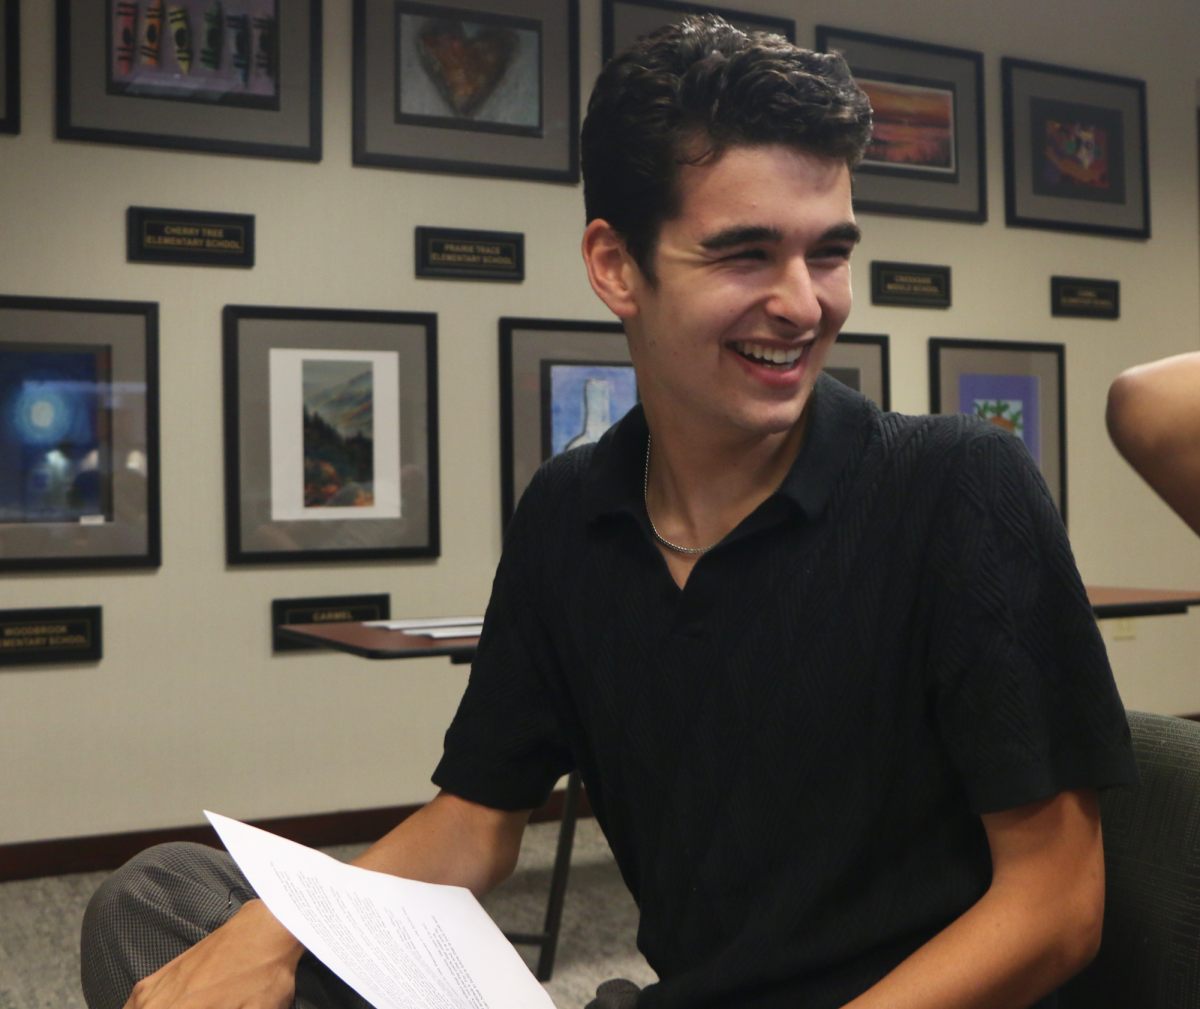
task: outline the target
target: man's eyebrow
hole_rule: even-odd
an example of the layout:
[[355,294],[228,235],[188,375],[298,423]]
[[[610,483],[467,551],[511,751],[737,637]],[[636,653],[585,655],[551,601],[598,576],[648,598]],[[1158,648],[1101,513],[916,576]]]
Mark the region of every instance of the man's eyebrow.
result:
[[831,228],[822,235],[820,241],[824,242],[831,241],[846,241],[857,244],[862,238],[862,231],[857,225],[851,222],[845,222]]
[[784,238],[781,229],[764,226],[737,226],[722,231],[701,240],[699,245],[706,250],[719,250],[745,244],[768,241],[780,242]]

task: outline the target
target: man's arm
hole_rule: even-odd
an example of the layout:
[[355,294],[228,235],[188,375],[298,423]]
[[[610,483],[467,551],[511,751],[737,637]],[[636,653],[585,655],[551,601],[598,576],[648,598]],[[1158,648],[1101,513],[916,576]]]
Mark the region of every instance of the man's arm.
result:
[[[288,1009],[293,999],[295,968],[304,951],[302,946],[284,929],[259,900],[250,901],[222,927],[136,986],[125,1009]],[[424,881],[466,887],[479,896],[505,880],[516,866],[522,834],[531,811],[511,813],[488,808],[443,792],[353,861],[364,868]]]
[[994,863],[991,887],[975,905],[845,1008],[853,1009],[1024,1009],[1068,980],[1091,961],[1099,947],[1104,907],[1104,866],[1098,803],[1095,789],[1065,792],[1048,800],[982,817]]
[[1150,485],[1196,532],[1200,534],[1200,353],[1189,353],[1138,366],[1122,373],[1111,386],[1108,397],[1107,420],[1110,436],[1121,454]]

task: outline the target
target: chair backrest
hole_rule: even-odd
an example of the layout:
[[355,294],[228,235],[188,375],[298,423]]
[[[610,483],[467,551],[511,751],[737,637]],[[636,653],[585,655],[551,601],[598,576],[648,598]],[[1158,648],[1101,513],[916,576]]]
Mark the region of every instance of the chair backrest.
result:
[[1140,788],[1115,788],[1102,793],[1100,801],[1106,865],[1106,908],[1100,951],[1094,963],[1059,992],[1060,1009],[1200,1009],[1200,724],[1185,719],[1128,711],[1133,745],[1142,779]]

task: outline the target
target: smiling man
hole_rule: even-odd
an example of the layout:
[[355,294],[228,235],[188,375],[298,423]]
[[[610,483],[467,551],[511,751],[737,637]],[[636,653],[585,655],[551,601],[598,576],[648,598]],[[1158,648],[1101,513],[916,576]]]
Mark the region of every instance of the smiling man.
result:
[[[485,891],[512,872],[525,823],[562,774],[576,767],[640,911],[639,946],[662,980],[636,996],[639,1009],[1014,1009],[1055,1006],[1054,990],[1088,961],[1099,944],[1105,882],[1096,788],[1136,781],[1127,724],[1062,524],[1034,463],[1017,439],[974,418],[888,415],[820,372],[851,306],[849,261],[858,237],[849,176],[869,136],[870,110],[840,57],[804,52],[773,36],[747,36],[714,18],[688,19],[613,59],[597,80],[582,138],[587,217],[583,254],[594,291],[625,324],[642,402],[596,443],[558,456],[537,473],[509,528],[473,672],[434,778],[442,793],[357,860],[368,868]],[[85,987],[92,1009],[119,1009],[128,995],[131,1009],[272,1009],[359,1004],[276,923],[225,856],[174,846],[152,851],[110,879],[89,908],[84,938]],[[635,995],[612,991],[597,1002],[629,1006]]]

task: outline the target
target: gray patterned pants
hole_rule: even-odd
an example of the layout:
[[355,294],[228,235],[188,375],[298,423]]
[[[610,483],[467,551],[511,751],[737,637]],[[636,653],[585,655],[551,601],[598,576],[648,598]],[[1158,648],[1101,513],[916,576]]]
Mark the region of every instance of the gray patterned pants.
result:
[[[155,846],[134,857],[100,886],[88,905],[82,925],[82,987],[89,1009],[123,1009],[135,983],[165,965],[227,921],[244,903],[256,896],[229,854],[203,845],[182,842]],[[304,956],[297,971],[295,1009],[370,1009],[370,1004],[311,955]]]

